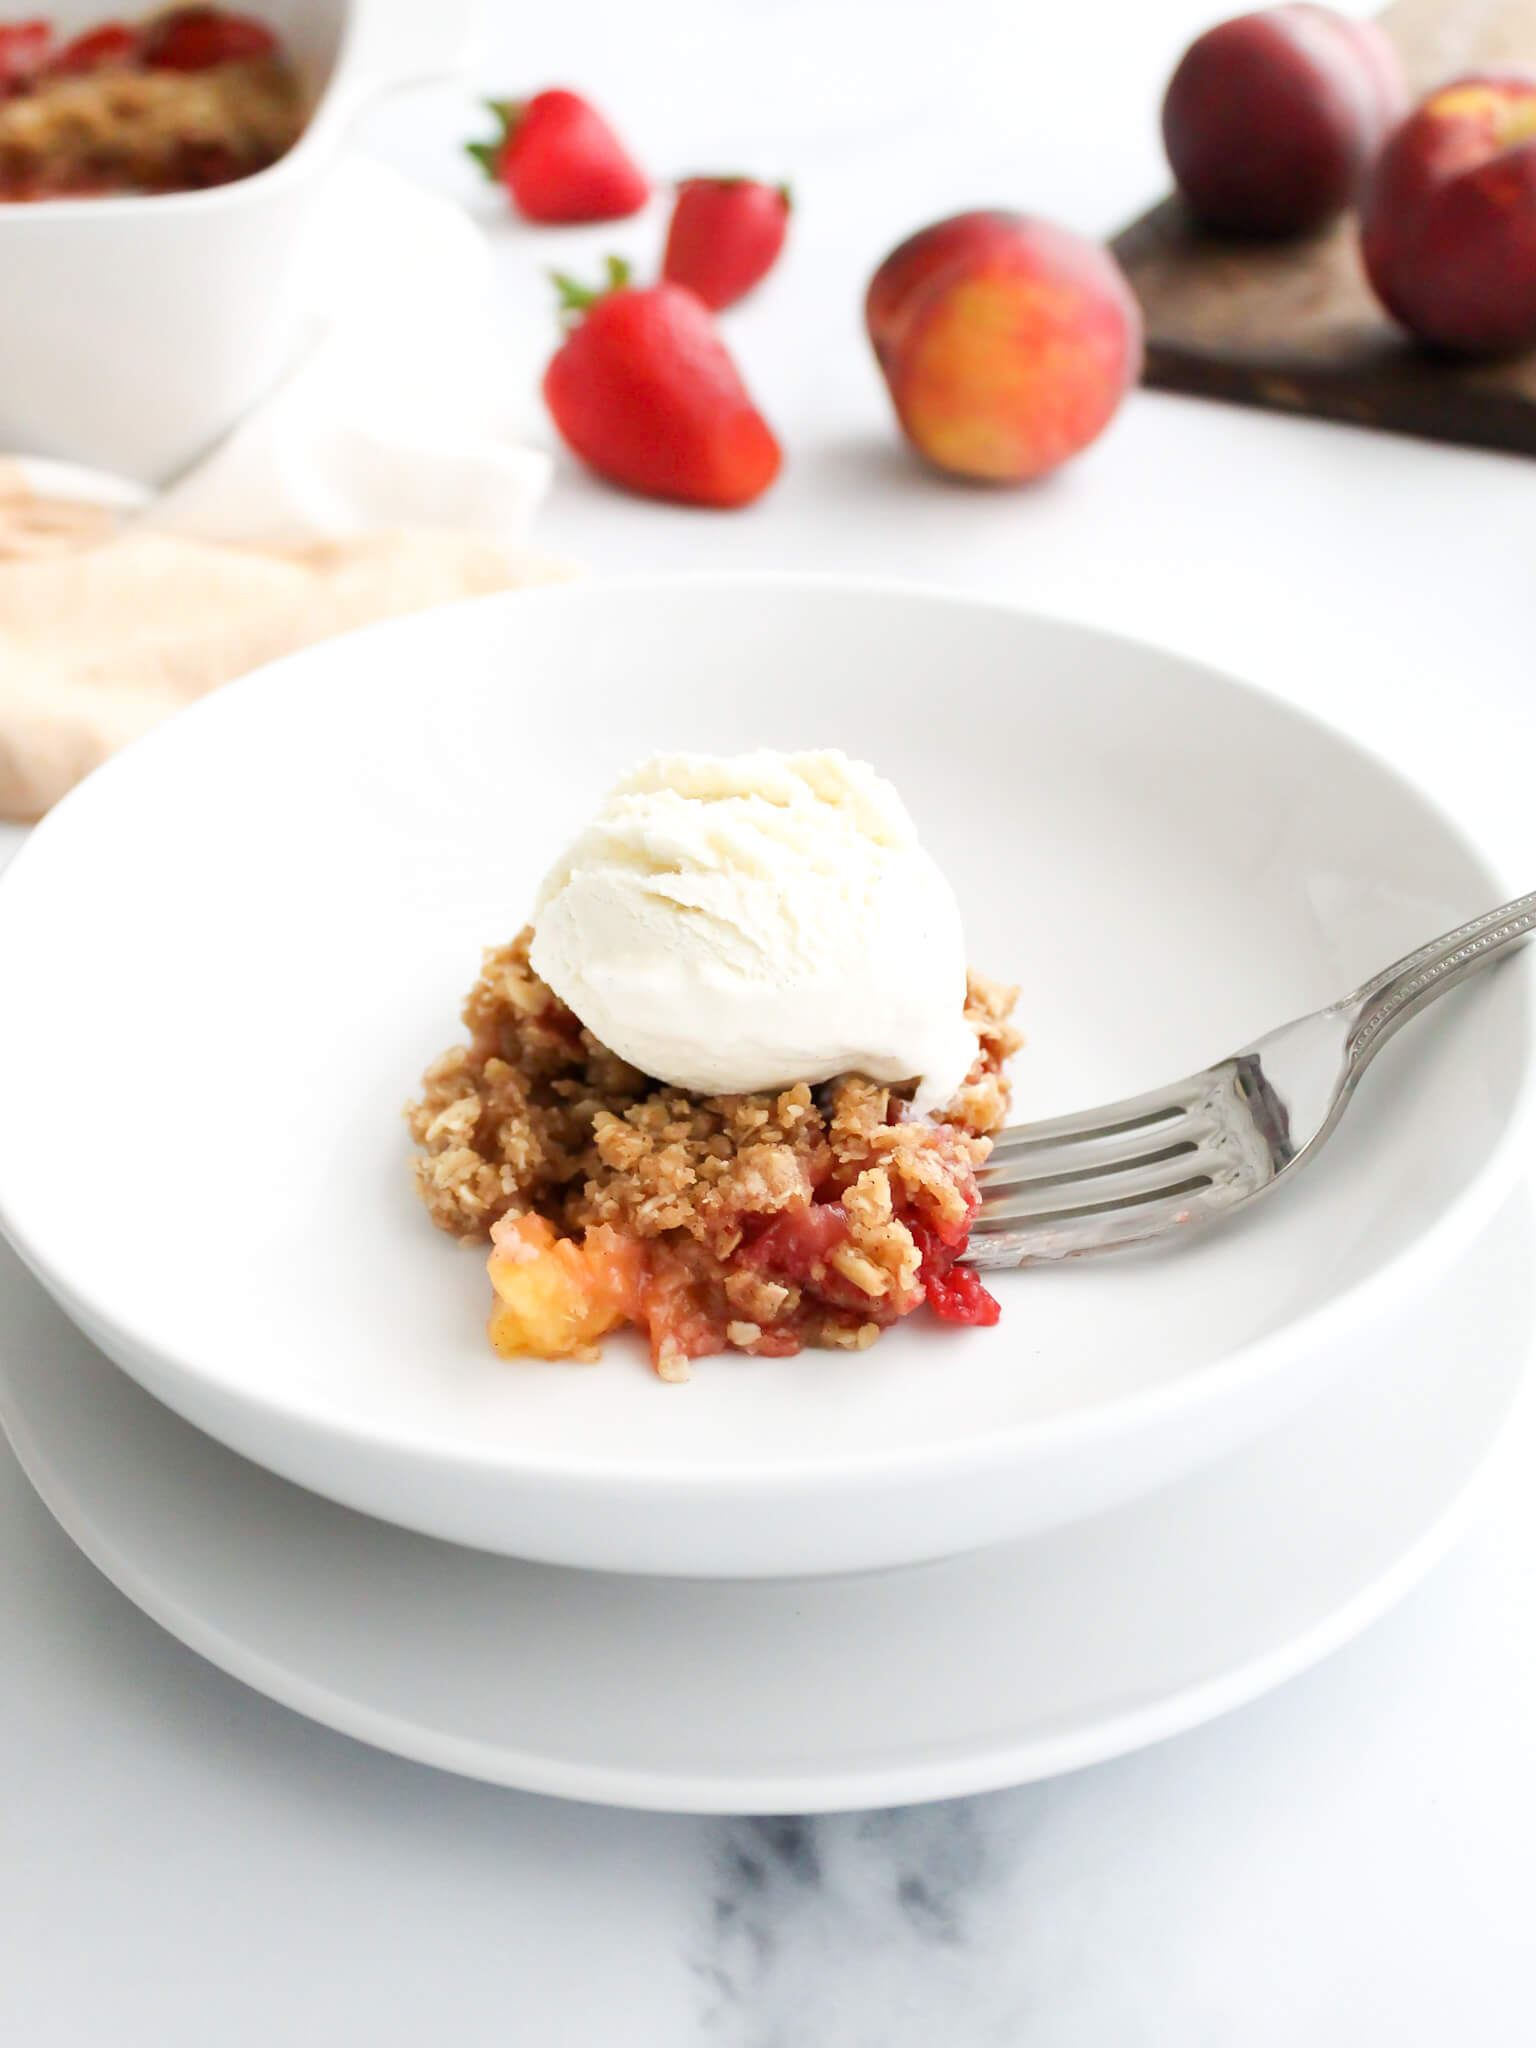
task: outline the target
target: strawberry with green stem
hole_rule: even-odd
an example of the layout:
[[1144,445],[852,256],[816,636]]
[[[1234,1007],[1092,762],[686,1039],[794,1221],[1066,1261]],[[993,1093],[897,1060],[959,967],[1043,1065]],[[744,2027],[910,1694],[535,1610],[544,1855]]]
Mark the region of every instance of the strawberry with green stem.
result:
[[639,211],[650,197],[650,181],[631,157],[605,118],[581,96],[563,89],[549,89],[523,101],[488,101],[501,133],[491,141],[468,143],[465,148],[491,179],[503,185],[518,211],[528,220],[544,224],[576,224],[625,218]]
[[782,463],[778,442],[750,396],[708,310],[690,289],[666,281],[641,289],[631,285],[628,264],[609,257],[606,286],[594,292],[556,273],[568,332],[546,370],[542,390],[555,424],[570,448],[597,474],[637,494],[698,506],[732,508],[749,504],[772,484]]

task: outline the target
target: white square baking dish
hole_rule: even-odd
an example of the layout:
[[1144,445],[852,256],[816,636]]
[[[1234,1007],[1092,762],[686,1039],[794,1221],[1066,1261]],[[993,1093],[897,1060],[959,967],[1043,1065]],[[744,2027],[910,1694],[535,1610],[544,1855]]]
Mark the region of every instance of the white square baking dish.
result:
[[[232,425],[277,377],[301,336],[304,314],[296,289],[305,230],[352,121],[368,101],[395,87],[454,75],[466,60],[473,0],[240,0],[279,31],[309,86],[313,112],[298,143],[272,167],[237,182],[187,193],[0,203],[0,450],[64,458],[156,484],[170,477]],[[99,0],[59,0],[50,12],[65,34],[85,28],[112,11]]]

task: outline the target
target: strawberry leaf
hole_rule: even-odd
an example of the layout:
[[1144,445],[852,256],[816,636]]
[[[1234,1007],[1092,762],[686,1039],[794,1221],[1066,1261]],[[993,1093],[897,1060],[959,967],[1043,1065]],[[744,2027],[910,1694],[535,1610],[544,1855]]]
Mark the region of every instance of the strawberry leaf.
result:
[[569,325],[578,316],[583,315],[609,294],[627,288],[631,277],[631,265],[624,259],[611,255],[606,260],[606,283],[596,287],[587,287],[566,273],[553,270],[549,274],[559,293],[559,312]]

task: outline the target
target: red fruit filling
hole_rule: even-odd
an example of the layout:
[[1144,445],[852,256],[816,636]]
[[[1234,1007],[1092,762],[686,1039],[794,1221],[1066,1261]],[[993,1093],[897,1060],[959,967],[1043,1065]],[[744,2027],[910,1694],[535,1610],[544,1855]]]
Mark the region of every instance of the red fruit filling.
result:
[[135,61],[139,51],[139,40],[135,31],[123,23],[107,23],[77,37],[66,45],[48,67],[54,75],[81,75],[113,66],[125,66]]
[[46,20],[36,19],[0,25],[0,99],[24,89],[46,66],[53,47],[53,29]]
[[253,60],[274,54],[278,40],[264,22],[209,6],[189,6],[158,17],[146,30],[141,45],[141,59],[147,67],[191,71],[208,69],[220,64]]
[[921,1275],[928,1304],[939,1318],[964,1326],[994,1326],[1000,1318],[1000,1305],[973,1270],[957,1263],[968,1245],[969,1223],[957,1241],[946,1241],[945,1235],[909,1218],[908,1223],[922,1255]]

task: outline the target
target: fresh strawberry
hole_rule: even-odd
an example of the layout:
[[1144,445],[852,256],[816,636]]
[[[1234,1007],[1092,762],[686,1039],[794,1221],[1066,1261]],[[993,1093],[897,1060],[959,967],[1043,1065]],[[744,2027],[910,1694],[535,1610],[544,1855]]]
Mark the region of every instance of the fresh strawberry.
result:
[[557,427],[571,449],[599,474],[638,494],[724,509],[748,504],[768,488],[778,473],[782,457],[773,433],[754,405],[707,309],[690,290],[666,282],[643,289],[630,288],[628,265],[610,257],[607,289],[592,293],[557,275],[564,307],[574,323],[546,370],[542,391]]
[[164,13],[150,22],[141,37],[140,56],[147,67],[193,72],[236,61],[247,61],[271,55],[277,48],[277,36],[261,21],[212,6],[187,6]]
[[23,90],[47,64],[53,48],[54,31],[47,20],[34,19],[0,25],[0,101]]
[[760,281],[773,266],[784,243],[792,198],[787,185],[772,187],[742,176],[688,178],[679,183],[663,259],[663,277],[694,291],[711,309],[720,310],[738,301]]
[[109,22],[84,33],[65,45],[48,66],[54,74],[84,74],[111,67],[130,65],[139,56],[139,35],[125,23]]
[[466,148],[492,179],[503,183],[518,210],[529,220],[548,224],[570,224],[620,219],[638,212],[650,195],[650,183],[601,114],[580,96],[560,88],[538,93],[525,102],[488,102],[502,129],[495,141],[469,143]]

